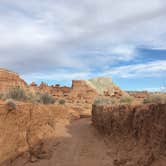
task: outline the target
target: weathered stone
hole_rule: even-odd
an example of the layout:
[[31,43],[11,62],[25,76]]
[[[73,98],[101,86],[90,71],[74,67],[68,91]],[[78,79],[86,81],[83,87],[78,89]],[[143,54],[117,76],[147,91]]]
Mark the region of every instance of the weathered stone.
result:
[[[117,86],[113,84],[112,80],[108,78],[95,78],[95,84],[93,85],[87,81],[81,80],[74,80],[72,81],[72,85],[71,87],[61,86],[58,84],[50,86],[43,82],[38,86],[35,82],[33,82],[28,86],[25,81],[20,78],[19,75],[13,72],[4,69],[0,69],[0,88],[1,92],[5,92],[11,88],[11,87],[15,87],[19,86],[25,88],[25,87],[30,90],[38,91],[43,92],[47,92],[53,96],[54,96],[56,100],[63,99],[68,103],[84,103],[89,104],[93,103],[94,99],[99,95],[113,97],[111,96],[118,97],[122,96],[124,92],[118,87]],[[98,82],[101,87],[102,91],[98,91],[97,86],[94,85]],[[93,81],[93,79],[90,80]]]
[[0,92],[3,93],[7,92],[10,88],[15,87],[19,87],[26,88],[27,86],[26,82],[20,78],[18,74],[14,72],[4,69],[0,69]]

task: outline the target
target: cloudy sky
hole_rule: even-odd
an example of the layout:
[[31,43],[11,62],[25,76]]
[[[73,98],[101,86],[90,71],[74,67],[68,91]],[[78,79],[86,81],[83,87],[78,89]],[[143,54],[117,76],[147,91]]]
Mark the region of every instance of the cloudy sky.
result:
[[0,0],[0,67],[16,71],[28,82],[36,81],[38,83],[44,81],[50,84],[59,83],[69,85],[72,79],[86,79],[99,76],[107,76],[112,77],[117,84],[124,89],[141,90],[145,89],[152,90],[161,88],[166,82],[166,0],[80,0],[23,0]]

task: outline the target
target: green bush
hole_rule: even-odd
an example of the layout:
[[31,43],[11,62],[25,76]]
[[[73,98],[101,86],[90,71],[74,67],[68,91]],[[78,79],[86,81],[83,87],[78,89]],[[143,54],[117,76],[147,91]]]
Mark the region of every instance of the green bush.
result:
[[60,99],[59,102],[59,104],[64,105],[66,101],[64,99]]
[[162,94],[164,95],[160,94],[158,95],[152,95],[148,97],[143,100],[143,103],[159,103],[166,104],[166,95]]
[[120,98],[120,103],[132,104],[131,103],[133,102],[134,98],[133,97],[128,95],[125,95]]
[[13,89],[12,87],[6,95],[7,100],[8,99],[12,99],[21,101],[25,101],[27,98],[25,90],[20,87],[14,87]]
[[54,104],[55,103],[55,99],[52,97],[54,96],[52,96],[47,93],[43,93],[39,94],[39,96],[38,102],[39,102],[43,104]]
[[7,110],[8,112],[12,111],[16,109],[16,105],[14,101],[14,100],[11,99],[7,99],[5,103],[7,107]]

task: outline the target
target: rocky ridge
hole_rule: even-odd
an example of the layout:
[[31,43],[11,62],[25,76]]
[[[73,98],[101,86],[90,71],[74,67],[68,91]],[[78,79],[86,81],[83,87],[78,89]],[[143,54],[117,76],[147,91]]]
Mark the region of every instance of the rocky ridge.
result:
[[84,103],[91,104],[97,96],[119,97],[123,95],[124,93],[121,89],[114,84],[110,78],[103,78],[103,77],[91,79],[86,81],[84,80],[73,80],[72,82],[72,86],[70,87],[65,86],[55,85],[50,86],[42,82],[39,86],[34,82],[33,82],[29,85],[22,79],[21,79],[17,73],[4,69],[0,69],[0,87],[1,93],[7,92],[10,88],[15,87],[20,87],[35,91],[47,92],[53,96],[57,99],[63,99],[67,101],[69,103]]

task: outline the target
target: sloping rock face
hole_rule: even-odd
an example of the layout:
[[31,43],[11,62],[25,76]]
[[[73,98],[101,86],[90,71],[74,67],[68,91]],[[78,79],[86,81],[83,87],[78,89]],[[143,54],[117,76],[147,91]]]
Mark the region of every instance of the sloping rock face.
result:
[[114,84],[111,78],[105,77],[96,77],[98,78],[94,78],[86,81],[87,84],[91,87],[95,89],[99,95],[114,97],[120,97],[124,94],[126,93],[119,88],[119,87]]
[[2,69],[0,69],[0,92],[3,93],[7,92],[10,88],[18,86],[21,87],[25,88],[26,86],[27,88],[27,85],[25,81],[21,79],[17,73],[12,72],[8,70]]
[[[58,142],[55,140],[57,129],[57,125],[60,121],[62,125],[68,124],[73,118],[79,118],[79,114],[72,109],[68,107],[59,106],[53,105],[40,105],[24,103],[17,103],[16,109],[9,113],[7,113],[6,105],[4,103],[0,105],[0,165],[9,166],[15,165],[14,162],[19,156],[24,158],[28,161],[33,162],[39,159],[48,159],[52,156],[55,145]],[[24,165],[26,164],[19,164],[17,165]]]

